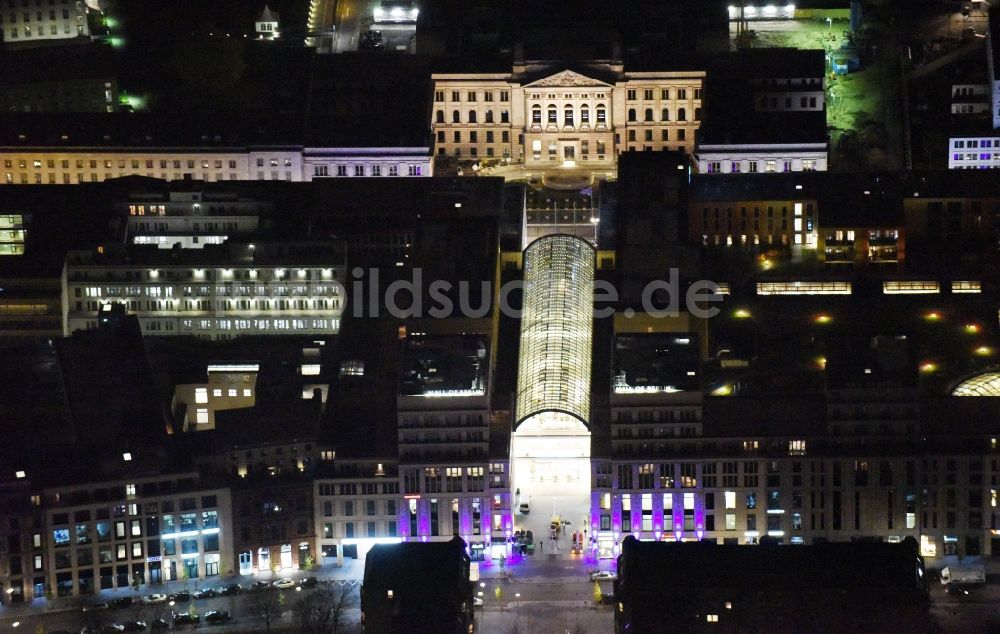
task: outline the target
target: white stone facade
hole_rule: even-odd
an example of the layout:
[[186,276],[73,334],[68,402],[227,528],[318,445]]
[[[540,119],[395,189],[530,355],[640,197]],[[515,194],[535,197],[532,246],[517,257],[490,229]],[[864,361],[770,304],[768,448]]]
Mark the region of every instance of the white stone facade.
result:
[[678,150],[691,152],[700,120],[703,71],[663,72],[625,72],[620,64],[592,64],[594,72],[552,69],[552,73],[530,81],[527,77],[545,73],[545,65],[518,66],[512,73],[433,74],[434,94],[431,123],[434,134],[435,155],[463,160],[498,159],[532,168],[571,166],[605,168],[613,167],[618,153],[629,150]]

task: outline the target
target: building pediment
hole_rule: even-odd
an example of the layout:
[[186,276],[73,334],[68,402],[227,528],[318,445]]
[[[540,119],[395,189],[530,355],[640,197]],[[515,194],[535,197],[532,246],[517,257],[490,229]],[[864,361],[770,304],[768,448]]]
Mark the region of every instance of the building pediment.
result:
[[537,87],[606,87],[610,89],[611,85],[576,72],[571,70],[564,70],[539,79],[526,84],[524,88]]

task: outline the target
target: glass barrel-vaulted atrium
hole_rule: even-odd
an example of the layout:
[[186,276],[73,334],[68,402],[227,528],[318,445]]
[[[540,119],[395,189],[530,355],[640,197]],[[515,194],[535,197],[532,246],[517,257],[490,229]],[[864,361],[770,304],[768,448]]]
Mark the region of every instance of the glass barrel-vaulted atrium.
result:
[[592,309],[595,251],[585,240],[568,235],[554,235],[535,240],[524,252],[524,300],[520,338],[520,351],[516,407],[516,426],[520,426],[529,418],[544,412],[562,412],[586,424],[589,417],[592,334]]
[[955,396],[1000,396],[1000,372],[988,372],[968,378],[955,387],[952,393]]
[[520,349],[514,429],[511,440],[512,484],[515,490],[516,525],[545,535],[553,515],[582,527],[589,512],[590,484],[590,434],[589,430],[595,251],[585,240],[570,235],[551,235],[536,240],[524,251],[524,297],[520,336]]

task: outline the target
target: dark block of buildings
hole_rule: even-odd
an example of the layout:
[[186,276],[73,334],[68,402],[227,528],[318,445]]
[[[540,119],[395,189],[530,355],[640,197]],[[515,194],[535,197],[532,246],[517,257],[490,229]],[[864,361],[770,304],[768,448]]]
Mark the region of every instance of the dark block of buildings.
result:
[[473,585],[469,580],[470,560],[465,550],[466,544],[461,538],[457,537],[447,542],[383,544],[374,545],[367,555],[361,597],[361,608],[364,633],[412,633],[465,634],[473,627]]
[[706,542],[685,543],[640,541],[630,536],[623,541],[615,587],[615,632],[766,631],[770,632],[867,631],[924,631],[928,619],[923,559],[919,555],[916,541],[908,537],[900,543],[863,542],[845,543],[821,543],[805,546],[763,545],[755,548]]

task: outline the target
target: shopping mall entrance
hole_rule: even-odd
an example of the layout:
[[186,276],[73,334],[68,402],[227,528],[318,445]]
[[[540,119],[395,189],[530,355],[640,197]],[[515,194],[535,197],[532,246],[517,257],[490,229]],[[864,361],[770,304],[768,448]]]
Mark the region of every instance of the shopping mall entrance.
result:
[[[572,532],[589,531],[590,492],[590,433],[580,421],[566,414],[545,412],[524,421],[512,435],[511,448],[512,485],[514,490],[514,516],[515,530],[532,530],[536,546],[535,552],[569,554]],[[560,522],[561,528],[555,541],[550,539],[550,524],[554,521]],[[527,503],[528,513],[521,513],[521,505]]]

